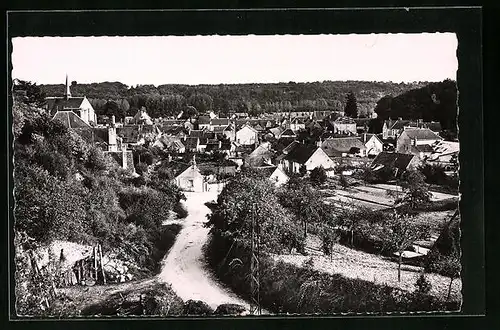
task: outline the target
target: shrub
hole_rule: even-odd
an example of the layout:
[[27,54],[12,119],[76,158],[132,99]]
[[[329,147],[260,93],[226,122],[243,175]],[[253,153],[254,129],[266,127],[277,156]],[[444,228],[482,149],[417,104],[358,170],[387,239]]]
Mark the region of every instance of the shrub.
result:
[[416,284],[415,282],[416,292],[419,294],[428,294],[430,291],[432,287],[431,283],[428,281],[424,273],[422,273],[417,279]]
[[[446,302],[428,295],[416,295],[386,286],[363,280],[347,278],[337,274],[332,275],[319,272],[309,268],[298,267],[281,262],[275,262],[262,253],[260,257],[260,299],[262,307],[274,313],[319,313],[324,314],[353,312],[358,313],[370,312],[375,313],[424,311],[459,310],[459,301],[450,301]],[[229,238],[218,235],[212,235],[207,245],[206,254],[208,263],[221,281],[229,286],[238,294],[245,298],[250,299],[248,276],[249,272],[249,248],[238,242],[232,242]],[[228,261],[237,258],[243,262],[241,267],[230,267]]]
[[320,166],[313,169],[310,174],[310,180],[313,184],[317,185],[321,185],[326,182],[327,177],[326,172],[323,167]]
[[201,315],[205,316],[213,314],[213,310],[209,305],[202,301],[198,300],[188,300],[184,305],[183,311],[182,315]]
[[138,174],[142,176],[143,175],[148,171],[148,165],[146,163],[140,162],[139,164],[138,162],[136,166],[135,164],[135,169]]

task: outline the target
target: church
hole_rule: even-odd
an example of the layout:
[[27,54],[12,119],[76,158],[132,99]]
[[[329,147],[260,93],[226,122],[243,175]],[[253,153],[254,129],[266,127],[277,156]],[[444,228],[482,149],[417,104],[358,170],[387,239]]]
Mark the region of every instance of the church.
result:
[[67,74],[66,77],[66,82],[65,95],[62,97],[47,97],[46,99],[47,103],[46,107],[49,112],[52,116],[56,116],[59,112],[72,112],[76,114],[81,120],[87,124],[92,126],[97,123],[97,118],[94,110],[88,99],[85,96],[81,97],[73,97],[71,94],[70,87]]

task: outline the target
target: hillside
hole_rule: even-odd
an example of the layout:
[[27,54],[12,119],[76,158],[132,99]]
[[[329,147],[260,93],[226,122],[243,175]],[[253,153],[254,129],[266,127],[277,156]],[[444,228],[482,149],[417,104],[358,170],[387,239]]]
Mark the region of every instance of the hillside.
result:
[[381,98],[377,103],[375,110],[380,121],[390,118],[394,119],[398,118],[409,119],[422,119],[425,121],[439,121],[444,129],[456,131],[457,109],[457,91],[456,82],[451,80],[446,80],[442,82],[431,83],[419,88],[412,89],[394,97],[388,96]]
[[[134,114],[136,110],[142,106],[146,106],[150,115],[154,117],[176,115],[188,105],[193,105],[199,111],[213,111],[221,113],[236,112],[248,112],[253,115],[265,112],[286,111],[343,110],[345,106],[346,95],[352,91],[357,99],[359,114],[363,116],[372,112],[380,98],[389,95],[398,95],[412,89],[426,86],[424,82],[406,84],[402,83],[354,81],[325,81],[308,83],[243,84],[195,85],[141,85],[129,87],[119,82],[109,82],[86,84],[80,84],[73,82],[71,89],[74,96],[87,96],[98,113],[106,113],[110,107],[116,111],[115,115],[122,117],[126,114]],[[49,96],[62,96],[65,90],[63,84],[57,85],[40,85],[41,89]],[[110,100],[115,102],[106,102]]]
[[[88,143],[73,131],[67,129],[62,123],[55,121],[44,111],[16,99],[13,106],[14,159],[15,171],[14,175],[15,221],[14,227],[16,258],[16,280],[17,314],[22,315],[50,315],[50,310],[40,308],[40,299],[46,298],[52,284],[58,286],[61,280],[56,269],[63,269],[63,262],[70,270],[74,263],[68,246],[83,245],[91,247],[101,244],[105,260],[113,259],[115,265],[127,263],[131,278],[136,279],[150,275],[158,271],[159,263],[172,244],[180,226],[162,226],[163,221],[169,218],[172,211],[179,210],[179,202],[184,196],[177,187],[153,175],[140,182],[134,179],[129,170],[122,170],[118,163],[98,148]],[[32,276],[34,256],[41,250],[55,242],[64,242],[55,250],[61,253],[49,258],[43,277],[37,278]],[[106,276],[110,282],[114,273],[110,271]]]

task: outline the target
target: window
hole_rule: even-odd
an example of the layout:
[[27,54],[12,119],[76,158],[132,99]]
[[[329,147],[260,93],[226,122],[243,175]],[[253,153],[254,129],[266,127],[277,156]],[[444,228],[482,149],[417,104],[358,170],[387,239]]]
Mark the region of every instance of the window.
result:
[[192,180],[188,180],[189,187],[192,187],[190,188],[194,187],[194,181]]

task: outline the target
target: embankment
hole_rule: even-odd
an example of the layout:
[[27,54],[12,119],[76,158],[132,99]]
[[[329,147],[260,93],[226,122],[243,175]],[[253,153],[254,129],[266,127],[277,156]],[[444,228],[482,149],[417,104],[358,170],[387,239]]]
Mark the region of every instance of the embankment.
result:
[[[276,262],[266,256],[261,256],[260,263],[260,299],[262,306],[272,313],[306,314],[363,313],[412,312],[427,311],[454,311],[459,310],[461,304],[457,301],[443,301],[435,297],[424,294],[410,293],[387,286],[363,280],[347,278],[337,274],[327,274],[314,270],[306,264],[300,267],[282,262]],[[212,235],[206,247],[207,262],[218,278],[235,292],[244,298],[250,298],[249,282],[248,280],[250,255],[249,248],[238,243],[217,235]]]

